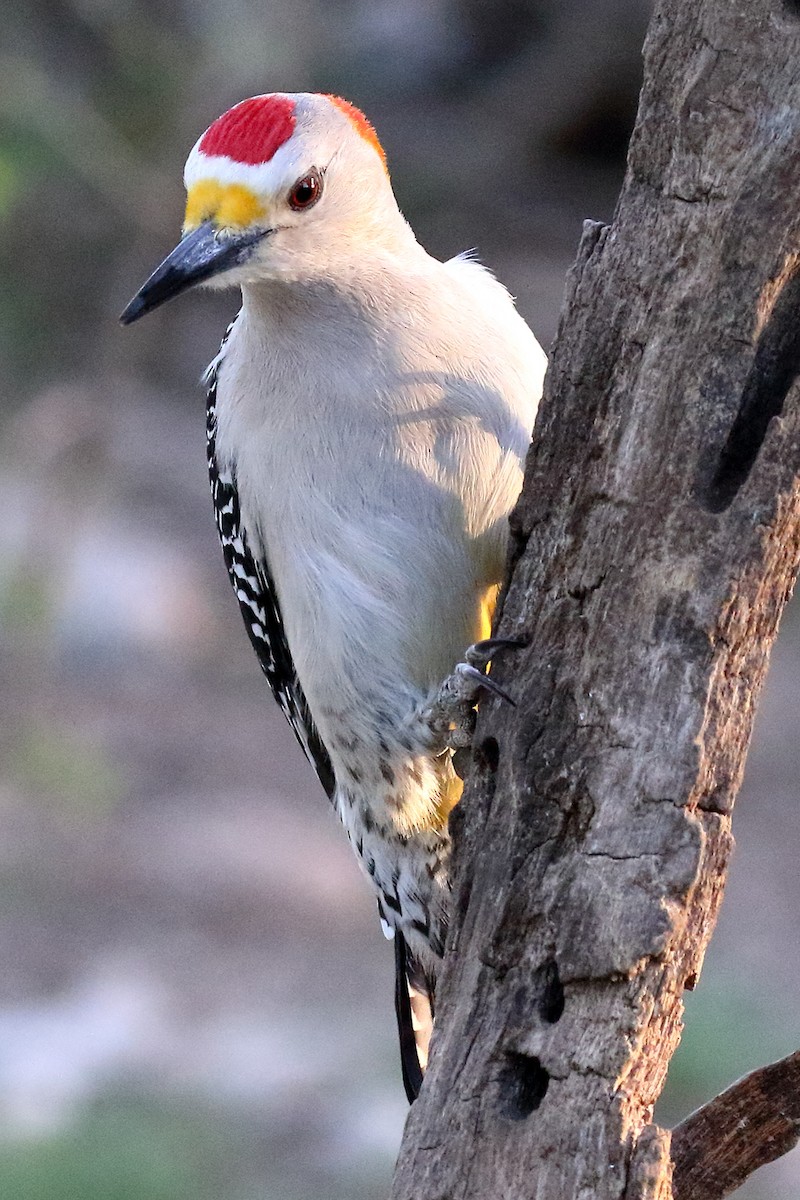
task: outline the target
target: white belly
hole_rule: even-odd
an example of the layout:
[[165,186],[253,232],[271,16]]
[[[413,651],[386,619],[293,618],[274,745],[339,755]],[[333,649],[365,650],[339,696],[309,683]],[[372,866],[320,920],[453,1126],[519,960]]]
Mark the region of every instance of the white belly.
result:
[[[511,314],[509,344],[491,340],[492,359],[470,346],[452,348],[448,328],[437,338],[423,316],[376,330],[369,312],[342,323],[283,307],[244,308],[228,343],[217,390],[217,455],[235,473],[243,521],[253,551],[266,554],[277,589],[290,652],[324,742],[328,711],[374,714],[398,722],[450,672],[478,631],[480,595],[503,576],[508,515],[522,485],[522,468],[541,381],[541,352],[500,288]],[[474,319],[484,346],[493,336],[482,310]],[[468,313],[472,292],[455,298],[454,321]],[[440,309],[447,294],[436,279],[430,302]]]

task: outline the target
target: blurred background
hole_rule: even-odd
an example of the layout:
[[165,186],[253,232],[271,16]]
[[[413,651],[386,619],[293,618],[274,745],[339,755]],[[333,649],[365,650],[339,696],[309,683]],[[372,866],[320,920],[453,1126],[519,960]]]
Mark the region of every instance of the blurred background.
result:
[[[0,526],[0,1196],[23,1200],[369,1200],[385,1196],[405,1114],[393,1029],[391,953],[344,838],[260,676],[224,572],[205,478],[204,399],[197,382],[237,304],[235,295],[191,295],[124,332],[115,316],[179,235],[184,157],[200,132],[229,105],[258,91],[314,89],[342,93],[369,112],[385,145],[401,205],[427,248],[441,258],[473,246],[511,290],[545,348],[550,344],[583,217],[609,219],[621,178],[640,74],[640,48],[650,6],[641,0],[239,0],[3,0],[0,54],[0,493],[4,518]],[[799,619],[790,611],[779,642],[735,822],[738,846],[723,913],[697,993],[688,998],[686,1036],[673,1068],[660,1116],[671,1123],[743,1073],[800,1045],[797,834]],[[796,1152],[753,1178],[738,1200],[789,1200],[799,1195],[800,1157]]]

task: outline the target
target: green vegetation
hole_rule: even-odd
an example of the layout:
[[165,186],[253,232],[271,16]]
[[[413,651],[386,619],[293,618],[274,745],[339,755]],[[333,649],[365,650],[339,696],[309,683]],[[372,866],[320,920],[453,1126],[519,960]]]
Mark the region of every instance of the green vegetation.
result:
[[6,766],[9,776],[25,789],[45,797],[57,798],[60,805],[73,811],[85,810],[95,814],[113,805],[123,789],[118,775],[99,748],[78,735],[38,723],[26,723],[13,740],[7,753]]
[[656,1119],[671,1126],[750,1071],[782,1057],[794,1050],[800,1037],[796,1012],[775,1012],[778,997],[763,993],[732,972],[709,969],[703,976],[697,991],[686,995],[685,1027],[681,1043],[671,1063],[667,1085],[658,1106]]
[[214,1170],[222,1156],[215,1130],[198,1120],[170,1109],[136,1102],[120,1102],[86,1114],[77,1127],[57,1136],[6,1144],[0,1147],[0,1195],[18,1200],[223,1200],[225,1192]]
[[57,1135],[0,1144],[0,1197],[16,1200],[308,1200],[309,1194],[329,1200],[366,1200],[382,1193],[390,1163],[370,1156],[366,1162],[361,1155],[331,1166],[316,1162],[304,1144],[304,1121],[289,1135],[270,1137],[268,1114],[257,1131],[246,1117],[236,1122],[230,1112],[181,1102],[120,1095],[103,1098],[84,1114],[77,1125]]

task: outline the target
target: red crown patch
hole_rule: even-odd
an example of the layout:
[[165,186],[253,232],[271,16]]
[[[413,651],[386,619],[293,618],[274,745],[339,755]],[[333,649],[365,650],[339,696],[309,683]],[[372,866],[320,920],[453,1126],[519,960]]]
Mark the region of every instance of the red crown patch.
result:
[[240,163],[256,165],[268,162],[279,148],[292,136],[295,126],[294,101],[282,95],[264,95],[245,100],[233,107],[213,122],[200,141],[199,148],[206,155],[224,155]]

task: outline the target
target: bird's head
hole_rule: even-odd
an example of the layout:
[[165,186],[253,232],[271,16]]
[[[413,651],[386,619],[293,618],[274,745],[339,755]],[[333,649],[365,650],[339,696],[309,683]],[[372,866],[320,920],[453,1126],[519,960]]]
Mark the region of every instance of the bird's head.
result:
[[332,262],[344,263],[370,240],[414,238],[396,206],[386,167],[385,156],[372,126],[357,108],[338,97],[308,93],[293,94],[273,93],[246,99],[219,117],[198,140],[188,158],[184,174],[187,198],[182,240],[150,277],[120,316],[125,325],[194,285],[204,283],[214,286],[238,285],[273,279],[301,279],[310,277]]

